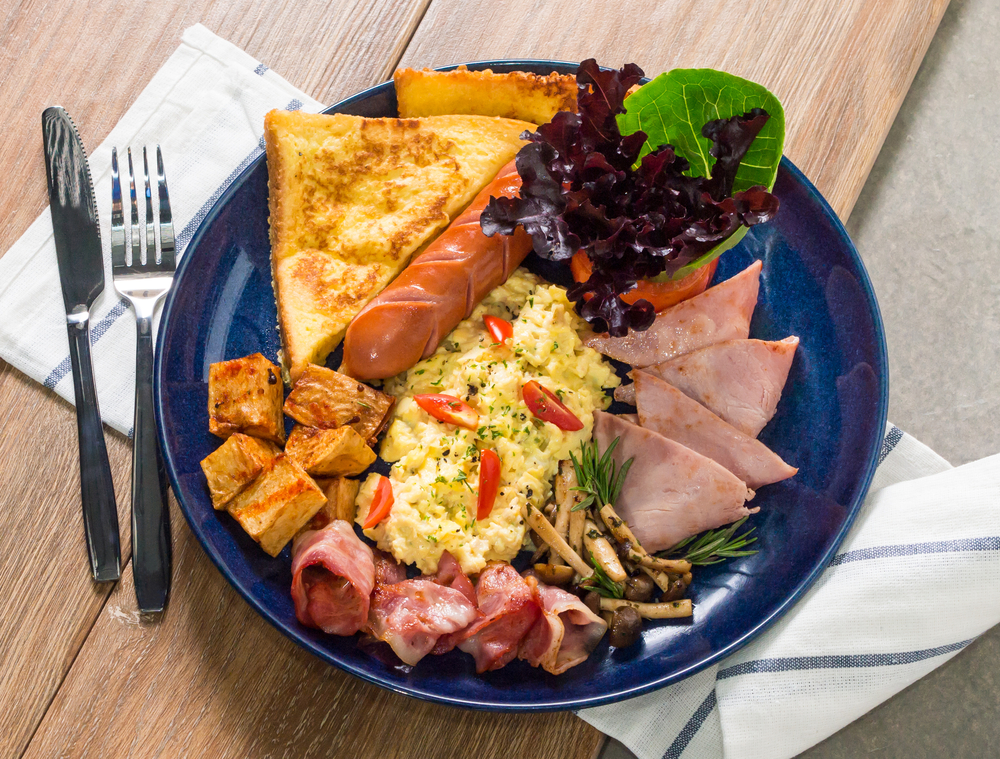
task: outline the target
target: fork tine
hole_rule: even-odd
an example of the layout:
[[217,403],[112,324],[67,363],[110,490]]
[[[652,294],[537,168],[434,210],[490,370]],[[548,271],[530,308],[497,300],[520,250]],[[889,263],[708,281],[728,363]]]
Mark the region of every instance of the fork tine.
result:
[[161,150],[157,144],[157,162],[159,213],[160,243],[162,267],[171,271],[175,269],[175,240],[170,206]]
[[113,147],[112,154],[112,203],[111,226],[111,247],[113,272],[117,273],[126,266],[125,247],[125,234],[117,149]]
[[131,251],[131,267],[138,268],[142,265],[137,196],[136,191],[131,148],[127,149],[128,159],[131,210],[130,223]]
[[146,253],[147,264],[151,266],[156,263],[157,254],[156,249],[154,228],[155,228],[151,198],[151,190],[148,159],[146,146],[143,146],[143,158],[145,202]]

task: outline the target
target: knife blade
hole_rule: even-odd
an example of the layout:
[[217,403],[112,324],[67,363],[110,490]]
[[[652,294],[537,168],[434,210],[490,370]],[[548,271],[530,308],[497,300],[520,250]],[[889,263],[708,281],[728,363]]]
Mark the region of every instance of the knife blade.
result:
[[120,551],[118,518],[112,478],[100,415],[92,362],[89,325],[90,307],[104,289],[104,265],[96,205],[86,154],[74,124],[62,106],[46,108],[41,117],[50,206],[59,272],[66,313],[77,414],[83,520],[92,573],[96,581],[111,581],[120,579]]

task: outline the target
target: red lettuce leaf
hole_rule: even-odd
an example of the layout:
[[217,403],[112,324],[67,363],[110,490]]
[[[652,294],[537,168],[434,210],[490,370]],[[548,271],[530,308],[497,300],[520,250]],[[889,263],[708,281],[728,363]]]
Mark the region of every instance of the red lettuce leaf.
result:
[[577,71],[579,113],[561,112],[534,132],[522,135],[530,142],[515,157],[522,185],[518,198],[492,198],[480,218],[485,235],[510,234],[520,225],[532,236],[535,253],[550,260],[566,260],[583,249],[593,264],[592,277],[568,290],[578,312],[596,331],[618,336],[650,327],[655,316],[652,305],[643,299],[630,306],[619,297],[642,279],[675,272],[705,254],[740,228],[769,220],[777,212],[778,200],[763,187],[756,186],[732,195],[733,181],[743,157],[769,115],[758,107],[745,115],[708,122],[701,131],[712,143],[710,154],[716,159],[710,177],[687,176],[690,164],[666,144],[638,159],[647,137],[641,130],[622,136],[616,116],[624,112],[623,102],[630,87],[640,82],[644,72],[632,63],[617,71],[604,71],[590,58]]

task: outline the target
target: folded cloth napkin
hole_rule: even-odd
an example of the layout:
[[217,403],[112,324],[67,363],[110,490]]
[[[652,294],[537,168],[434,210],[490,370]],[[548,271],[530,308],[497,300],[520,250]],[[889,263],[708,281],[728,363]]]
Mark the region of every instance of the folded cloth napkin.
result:
[[890,424],[885,437],[875,478],[863,507],[837,555],[805,597],[775,625],[733,656],[673,686],[628,701],[578,712],[584,720],[621,741],[641,759],[780,759],[794,756],[827,737],[942,664],[1000,620],[1000,604],[994,591],[1000,581],[1000,454],[954,468],[922,444]]
[[[579,712],[580,717],[626,744],[642,759],[685,757],[726,758],[789,757],[820,741],[943,662],[1000,619],[999,605],[982,592],[1000,581],[1000,455],[957,468],[890,425],[870,494],[839,554],[805,598],[766,633],[725,661],[666,689],[625,702]],[[109,263],[110,146],[162,144],[180,252],[217,198],[263,150],[263,115],[272,108],[319,110],[323,107],[237,48],[198,25],[185,31],[182,43],[90,159],[101,215],[106,259]],[[49,211],[44,212],[0,261],[0,357],[73,402],[66,332]],[[134,328],[126,304],[114,294],[108,262],[106,289],[92,311],[95,366],[103,419],[121,432],[130,431],[133,412]]]
[[[324,107],[232,44],[199,25],[186,29],[181,43],[100,146],[88,156],[95,188],[105,257],[105,289],[91,310],[92,353],[103,421],[120,431],[131,435],[134,401],[135,329],[132,311],[112,287],[110,254],[111,149],[161,145],[171,201],[178,254],[182,253],[212,205],[246,167],[263,153],[263,118],[267,111],[277,108],[315,112]],[[0,357],[72,403],[74,398],[67,334],[50,214],[47,208],[0,260]],[[145,209],[140,201],[140,219]]]

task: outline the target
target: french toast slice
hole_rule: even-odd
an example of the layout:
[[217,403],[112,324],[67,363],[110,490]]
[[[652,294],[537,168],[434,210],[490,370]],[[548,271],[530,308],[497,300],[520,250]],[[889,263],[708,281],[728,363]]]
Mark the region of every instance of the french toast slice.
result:
[[418,70],[409,68],[399,69],[393,74],[400,118],[422,117],[440,114],[475,114],[506,117],[532,122],[539,125],[546,123],[559,111],[576,111],[578,87],[575,76],[555,73],[543,75],[520,71],[495,73],[490,70],[470,71],[464,65],[449,71]]
[[418,119],[372,119],[341,114],[328,115],[272,110],[264,119],[268,171],[272,270],[282,344],[282,362],[288,381],[294,383],[309,363],[321,364],[340,342],[350,320],[408,264],[479,192],[524,144],[519,135],[534,125],[511,119],[466,115],[436,116]]

